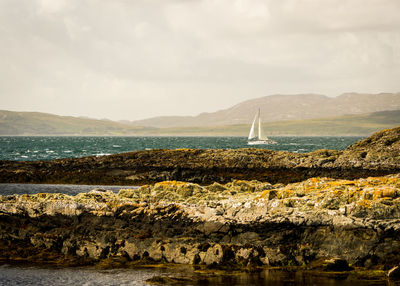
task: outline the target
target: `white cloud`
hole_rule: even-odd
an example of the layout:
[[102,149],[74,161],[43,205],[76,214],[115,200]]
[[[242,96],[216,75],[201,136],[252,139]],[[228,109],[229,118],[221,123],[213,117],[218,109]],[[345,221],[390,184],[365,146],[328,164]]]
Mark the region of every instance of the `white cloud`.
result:
[[[283,0],[279,1],[267,0],[140,0],[136,1],[68,0],[2,0],[0,4],[0,59],[2,57],[0,95],[3,109],[34,110],[69,114],[73,111],[96,117],[135,119],[164,114],[195,114],[227,107],[242,100],[274,93],[299,93],[310,92],[335,95],[348,91],[370,92],[399,91],[400,61],[400,0]],[[52,97],[58,100],[50,103]]]
[[56,13],[61,11],[67,8],[68,6],[68,1],[66,0],[38,0],[38,9],[40,13]]

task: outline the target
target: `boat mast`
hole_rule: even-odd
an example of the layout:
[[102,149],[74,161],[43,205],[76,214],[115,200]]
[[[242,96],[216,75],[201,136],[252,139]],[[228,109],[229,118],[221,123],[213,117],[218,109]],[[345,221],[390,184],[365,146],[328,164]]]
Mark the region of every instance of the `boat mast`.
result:
[[260,109],[259,107],[258,114],[258,140],[262,140],[263,139],[262,137],[262,133],[261,120],[260,113]]
[[259,110],[259,123],[258,138],[260,140],[268,140],[268,137],[264,135],[261,122],[260,109]]

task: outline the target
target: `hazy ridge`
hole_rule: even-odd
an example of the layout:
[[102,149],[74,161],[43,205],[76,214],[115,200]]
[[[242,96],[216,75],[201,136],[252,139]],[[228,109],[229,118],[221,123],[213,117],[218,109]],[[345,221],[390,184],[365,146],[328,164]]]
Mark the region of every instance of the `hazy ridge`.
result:
[[[83,118],[60,116],[51,114],[34,112],[22,112],[0,111],[0,135],[115,135],[119,136],[150,135],[180,135],[185,136],[189,135],[206,136],[247,136],[250,124],[225,125],[209,127],[160,128],[137,127],[107,120],[83,119]],[[368,135],[379,130],[398,126],[400,121],[400,110],[386,111],[357,115],[350,115],[316,119],[270,122],[263,125],[266,134],[273,135]]]
[[[0,135],[133,135],[142,130],[142,128],[108,120],[99,120],[86,118],[67,116],[60,116],[48,113],[32,112],[17,112],[0,110]],[[146,128],[147,132],[153,128]]]
[[253,118],[256,111],[261,108],[263,122],[273,122],[285,120],[299,120],[321,118],[352,114],[361,114],[389,110],[400,110],[400,93],[358,94],[360,93],[345,93],[337,97],[328,97],[324,95],[312,94],[284,95],[271,95],[242,102],[226,109],[211,113],[202,113],[196,116],[165,116],[157,117],[131,122],[131,124],[138,126],[145,126],[162,128],[183,126],[187,127],[196,126],[210,126],[240,124],[248,124]]
[[256,111],[260,108],[264,125],[265,133],[271,135],[367,135],[382,129],[394,127],[400,123],[400,93],[361,94],[355,93],[346,93],[334,98],[315,94],[287,95],[272,95],[245,101],[235,105],[230,108],[211,113],[203,113],[196,116],[173,116],[152,118],[133,122],[104,120],[67,116],[60,116],[52,114],[36,112],[26,112],[0,111],[0,135],[118,135],[123,136],[140,135],[223,135],[246,136],[251,122]]

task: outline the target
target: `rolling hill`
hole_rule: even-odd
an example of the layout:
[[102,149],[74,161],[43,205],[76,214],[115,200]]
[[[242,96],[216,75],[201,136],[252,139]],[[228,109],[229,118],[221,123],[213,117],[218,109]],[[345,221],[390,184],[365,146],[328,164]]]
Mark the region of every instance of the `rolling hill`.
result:
[[346,93],[336,97],[328,97],[323,95],[313,94],[285,95],[272,95],[245,101],[235,105],[230,108],[211,113],[203,113],[196,116],[163,116],[130,122],[130,124],[137,126],[145,126],[161,128],[184,126],[182,127],[203,126],[220,126],[238,124],[248,124],[252,119],[259,107],[261,110],[263,122],[273,122],[287,120],[299,120],[330,117],[351,114],[361,114],[389,110],[400,110],[400,93],[361,94],[355,93]]
[[[107,120],[99,120],[65,116],[60,116],[51,114],[34,112],[22,112],[0,111],[0,135],[90,135],[94,136],[98,135],[133,136],[165,136],[169,135],[180,136],[247,136],[250,127],[250,123],[244,124],[194,127],[172,128],[137,127]],[[263,124],[266,135],[369,135],[379,130],[394,127],[400,125],[400,110],[392,110],[356,115],[349,115],[315,119],[299,120],[287,120],[276,122],[268,122]]]
[[[60,116],[46,113],[34,112],[17,112],[0,110],[0,135],[134,135],[138,132],[142,131],[143,127],[137,127],[107,120],[100,120],[66,116]],[[149,131],[155,128],[145,128]]]
[[[369,135],[380,130],[400,126],[400,109],[393,111],[386,111],[357,115],[350,115],[315,119],[272,122],[264,123],[263,126],[264,131],[267,135],[280,136],[331,136],[344,135],[342,136],[358,135],[362,136]],[[153,129],[151,135],[195,135],[219,136],[223,135],[230,136],[247,136],[250,128],[250,124],[239,124],[233,125],[201,127],[167,128]]]

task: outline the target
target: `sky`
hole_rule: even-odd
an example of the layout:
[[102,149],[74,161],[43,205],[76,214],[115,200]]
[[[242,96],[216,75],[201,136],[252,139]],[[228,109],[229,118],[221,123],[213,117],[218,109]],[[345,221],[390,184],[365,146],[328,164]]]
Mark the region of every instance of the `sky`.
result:
[[272,94],[316,93],[334,97],[345,92],[375,93],[400,91],[400,0],[92,0],[0,0],[0,109],[19,111],[35,111],[66,115],[117,120],[134,120],[164,115],[196,115],[202,112],[211,112],[226,108],[242,101]]

